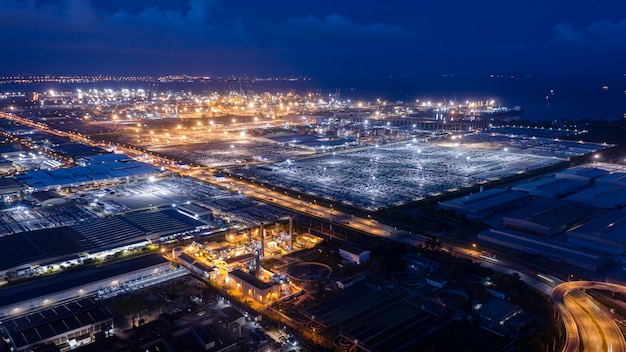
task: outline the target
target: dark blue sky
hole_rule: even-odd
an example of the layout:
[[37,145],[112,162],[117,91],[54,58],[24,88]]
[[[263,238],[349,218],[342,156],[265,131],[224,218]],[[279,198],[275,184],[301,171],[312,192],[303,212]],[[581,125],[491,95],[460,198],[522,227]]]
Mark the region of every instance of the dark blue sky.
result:
[[188,0],[173,1],[157,0],[0,0],[0,75],[21,73],[158,75],[162,74],[263,75],[309,75],[314,77],[337,76],[424,75],[523,72],[569,74],[578,73],[623,75],[626,71],[626,0],[597,1],[561,0],[401,1],[397,0],[377,1],[325,0],[306,1]]

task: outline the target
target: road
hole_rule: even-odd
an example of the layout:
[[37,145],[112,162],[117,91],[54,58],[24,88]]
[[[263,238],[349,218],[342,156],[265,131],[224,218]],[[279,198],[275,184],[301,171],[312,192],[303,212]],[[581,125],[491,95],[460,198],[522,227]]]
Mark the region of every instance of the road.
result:
[[230,184],[231,189],[236,190],[249,197],[271,204],[310,216],[322,219],[327,221],[335,226],[342,226],[363,232],[375,236],[388,238],[392,240],[405,243],[414,246],[425,243],[429,238],[425,236],[410,233],[381,223],[371,218],[363,218],[337,210],[331,206],[330,207],[322,206],[315,201],[311,202],[307,202],[288,194],[271,189],[259,183],[245,181],[236,177],[226,177],[226,181],[216,181],[213,175],[207,174],[200,170],[193,170],[183,174],[223,187]]
[[590,296],[585,293],[580,289],[593,289],[608,290],[626,293],[626,287],[602,282],[578,281],[564,282],[554,288],[552,294],[552,301],[557,311],[563,319],[566,330],[566,340],[563,352],[586,351],[597,351],[626,352],[626,342],[619,328],[608,312],[599,307]]

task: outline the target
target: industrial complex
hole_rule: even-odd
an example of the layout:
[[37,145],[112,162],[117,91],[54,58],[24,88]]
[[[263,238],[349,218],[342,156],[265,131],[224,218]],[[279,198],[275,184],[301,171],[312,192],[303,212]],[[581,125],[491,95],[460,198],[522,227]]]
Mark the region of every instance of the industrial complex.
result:
[[0,216],[0,351],[339,351],[385,351],[459,349],[459,345],[441,338],[443,331],[455,331],[469,345],[504,351],[550,325],[555,314],[540,304],[575,270],[582,277],[626,284],[622,267],[626,262],[626,166],[604,162],[601,155],[615,145],[582,141],[587,130],[574,127],[517,126],[491,119],[493,115],[514,112],[486,100],[461,103],[356,102],[313,94],[216,94],[167,93],[122,89],[37,94],[0,114],[0,193],[3,203]]

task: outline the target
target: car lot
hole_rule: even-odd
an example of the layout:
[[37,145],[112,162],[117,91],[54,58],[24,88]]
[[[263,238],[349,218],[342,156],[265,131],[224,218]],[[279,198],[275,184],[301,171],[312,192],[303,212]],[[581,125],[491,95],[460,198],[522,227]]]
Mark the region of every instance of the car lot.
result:
[[392,206],[487,182],[561,162],[573,155],[581,155],[606,147],[602,145],[550,139],[540,139],[525,135],[507,136],[487,132],[472,134],[435,143],[410,142],[390,145],[384,145],[341,153],[333,153],[322,156],[282,162],[262,167],[236,168],[235,172],[254,179],[368,209]]

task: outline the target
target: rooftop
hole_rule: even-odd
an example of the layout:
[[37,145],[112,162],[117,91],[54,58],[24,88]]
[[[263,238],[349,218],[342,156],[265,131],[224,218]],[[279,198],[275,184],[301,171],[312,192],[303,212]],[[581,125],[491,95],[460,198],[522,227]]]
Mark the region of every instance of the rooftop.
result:
[[339,249],[348,252],[352,254],[359,255],[365,252],[369,252],[358,246],[353,244],[345,243],[347,244],[341,245],[343,246]]
[[194,257],[186,253],[183,253],[178,256],[178,259],[186,263],[191,264],[195,262],[196,260]]
[[262,291],[268,290],[274,286],[269,283],[265,283],[267,282],[262,281],[254,276],[239,269],[237,269],[230,272],[229,274],[241,280]]
[[583,178],[590,179],[594,179],[604,175],[608,174],[608,171],[602,169],[589,166],[585,167],[580,166],[582,167],[577,167],[560,172],[555,175],[556,178],[565,178],[573,176]]
[[601,267],[609,260],[609,256],[584,249],[578,248],[568,243],[559,241],[547,240],[536,236],[532,236],[510,230],[498,230],[490,229],[482,232],[478,235],[478,239],[524,252],[535,255],[540,254],[554,261],[562,261],[580,268],[596,271]]
[[457,198],[447,201],[441,203],[442,206],[459,209],[461,208],[479,213],[478,212],[492,208],[502,204],[506,204],[516,202],[523,199],[528,198],[528,194],[518,191],[499,188],[493,188],[484,191]]
[[503,220],[512,219],[517,219],[529,222],[551,229],[557,228],[561,226],[567,226],[577,222],[583,219],[591,216],[596,212],[597,208],[589,205],[559,200],[560,201],[542,201],[536,198],[534,202],[527,206],[503,217]]
[[24,283],[19,285],[7,287],[0,290],[0,301],[2,306],[7,306],[28,300],[56,293],[56,292],[74,289],[87,284],[98,281],[161,264],[165,264],[169,262],[159,254],[151,254],[143,256],[101,265],[82,268],[70,272],[66,272]]
[[480,312],[481,317],[492,321],[499,322],[503,320],[508,316],[520,309],[520,307],[510,302],[500,299],[495,299],[488,302],[481,307],[479,312]]
[[39,170],[29,171],[17,177],[17,179],[22,181],[34,188],[38,188],[59,185],[64,186],[74,184],[80,184],[86,177],[90,180],[103,180],[112,178],[116,178],[136,176],[142,176],[159,173],[160,171],[152,165],[135,161],[127,162],[112,162],[104,164],[98,164],[50,170]]
[[212,212],[210,208],[196,204],[196,203],[185,204],[183,203],[184,204],[179,204],[178,207],[181,210],[183,210],[198,216],[209,214],[213,213]]
[[150,212],[145,212],[94,220],[90,222],[85,222],[72,226],[52,228],[18,233],[8,236],[0,237],[0,247],[7,251],[0,258],[0,270],[6,270],[29,264],[38,264],[56,259],[65,260],[83,253],[93,253],[161,237],[194,230],[205,224],[180,213],[173,209],[167,209],[162,211]]
[[596,184],[605,183],[610,183],[619,185],[626,186],[626,173],[624,172],[614,172],[600,177],[596,179]]
[[533,195],[549,198],[557,198],[574,192],[588,186],[588,182],[576,179],[561,179],[553,177],[549,177],[515,186],[511,189],[527,192]]
[[10,319],[3,321],[4,326],[10,335],[11,339],[18,348],[37,343],[46,339],[94,324],[101,323],[113,318],[101,305],[89,298],[74,301],[33,313]]
[[568,200],[580,202],[605,209],[613,209],[622,207],[626,205],[626,187],[609,183],[603,183],[599,184],[594,184],[593,187],[581,191],[571,195],[566,198]]
[[255,255],[253,254],[247,253],[249,254],[245,254],[238,256],[224,259],[224,261],[226,264],[230,264],[237,263],[242,261],[246,261],[251,260],[255,258]]
[[591,238],[596,237],[605,241],[626,245],[626,212],[622,211],[618,212],[611,212],[594,219],[576,228],[569,231],[568,235],[584,238]]

